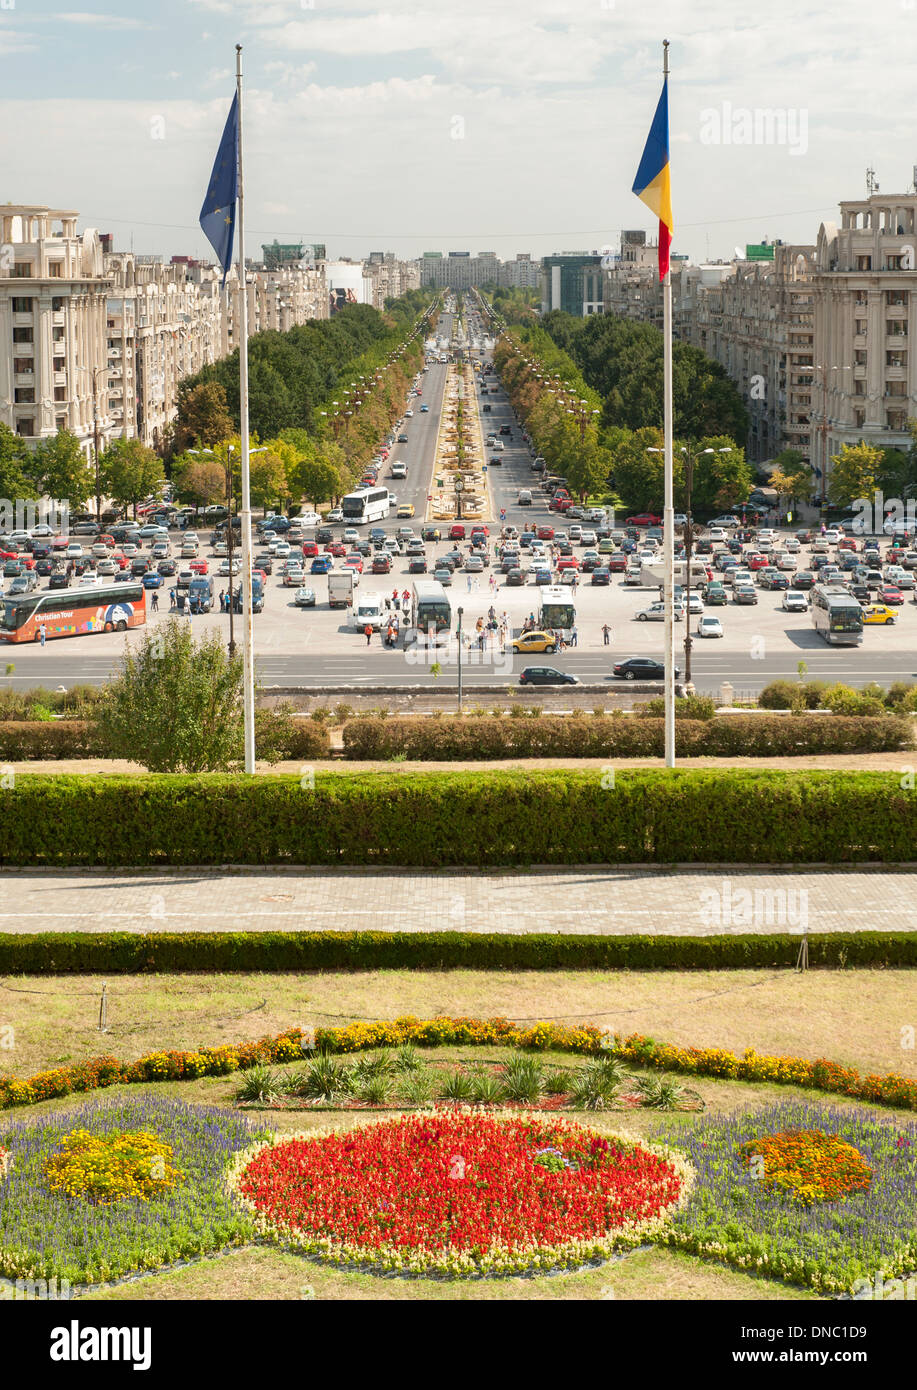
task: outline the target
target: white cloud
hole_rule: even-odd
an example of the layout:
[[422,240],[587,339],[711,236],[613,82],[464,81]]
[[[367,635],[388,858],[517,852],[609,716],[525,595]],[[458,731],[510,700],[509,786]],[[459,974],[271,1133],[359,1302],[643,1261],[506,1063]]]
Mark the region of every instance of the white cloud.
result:
[[147,22],[126,17],[93,12],[72,12],[51,15],[46,17],[49,21],[87,27],[103,28],[107,31],[150,30],[154,27]]

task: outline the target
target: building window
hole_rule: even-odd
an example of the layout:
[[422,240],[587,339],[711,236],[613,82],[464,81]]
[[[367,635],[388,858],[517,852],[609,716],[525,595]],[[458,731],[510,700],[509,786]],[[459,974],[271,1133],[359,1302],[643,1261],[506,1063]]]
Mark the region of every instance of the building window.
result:
[[908,292],[901,290],[887,290],[885,297],[887,305],[905,306],[908,302]]
[[862,428],[865,423],[865,413],[863,410],[855,409],[853,413],[854,419],[854,424],[856,428]]
[[26,437],[30,437],[34,436],[34,425],[35,423],[33,418],[16,420],[16,431],[19,436]]
[[33,341],[33,329],[30,327],[13,327],[13,344],[31,344]]
[[32,270],[31,263],[26,261],[20,261],[14,263],[11,274],[11,278],[31,278]]
[[66,360],[63,356],[53,357],[53,370],[56,372],[65,370],[66,364]]
[[32,313],[33,301],[31,297],[17,297],[12,297],[12,311],[15,313]]
[[867,319],[857,319],[855,322],[855,334],[859,336],[866,336],[867,332]]
[[906,394],[906,383],[902,381],[892,381],[886,383],[885,390],[885,395],[889,397],[904,397]]
[[19,374],[32,374],[34,369],[32,358],[24,357],[14,357],[14,373]]
[[65,333],[63,326],[57,326],[52,329],[52,338],[55,343],[63,342]]
[[871,255],[859,255],[856,259],[857,263],[855,268],[859,271],[870,271],[872,268],[872,259]]
[[896,255],[888,255],[886,258],[886,270],[899,270],[903,268],[902,265],[903,257],[900,253]]
[[49,261],[48,270],[49,278],[63,278],[62,275],[63,263],[59,260]]
[[61,312],[64,307],[64,297],[56,296],[52,298],[52,312]]
[[907,336],[907,323],[903,320],[886,320],[886,332],[888,336]]
[[866,350],[859,349],[854,351],[854,363],[858,366],[867,366],[867,355]]
[[67,415],[60,415],[56,417],[56,429],[59,431],[63,430],[67,428]]
[[854,395],[859,397],[866,396],[866,382],[862,379],[857,379],[854,383]]
[[887,424],[889,429],[903,432],[906,428],[906,413],[898,411],[887,411]]
[[891,350],[886,352],[886,365],[890,367],[907,367],[907,352],[899,350]]
[[34,403],[35,399],[35,387],[17,387],[15,390],[15,404],[21,404]]
[[58,385],[54,387],[54,402],[67,402],[67,390],[66,386]]

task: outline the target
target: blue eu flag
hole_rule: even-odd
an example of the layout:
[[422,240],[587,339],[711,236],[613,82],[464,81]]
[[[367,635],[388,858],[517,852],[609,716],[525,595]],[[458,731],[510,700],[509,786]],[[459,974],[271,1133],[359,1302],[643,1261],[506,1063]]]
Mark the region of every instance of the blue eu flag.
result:
[[233,99],[213,168],[207,194],[199,217],[201,228],[212,246],[223,269],[223,287],[232,259],[238,185],[238,92]]

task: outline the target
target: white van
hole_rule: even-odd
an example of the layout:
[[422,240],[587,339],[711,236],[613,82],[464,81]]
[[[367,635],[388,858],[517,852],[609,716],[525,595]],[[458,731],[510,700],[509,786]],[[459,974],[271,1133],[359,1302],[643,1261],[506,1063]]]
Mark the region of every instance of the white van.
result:
[[380,631],[386,620],[385,602],[382,593],[370,591],[355,597],[352,612],[353,625],[359,631],[363,631],[367,625],[371,625],[374,631]]
[[528,506],[532,505],[532,496],[531,491],[524,489],[519,491],[517,502],[517,505],[522,506]]
[[407,477],[407,464],[404,462],[397,461],[392,463],[390,473],[390,477],[394,479],[402,479]]

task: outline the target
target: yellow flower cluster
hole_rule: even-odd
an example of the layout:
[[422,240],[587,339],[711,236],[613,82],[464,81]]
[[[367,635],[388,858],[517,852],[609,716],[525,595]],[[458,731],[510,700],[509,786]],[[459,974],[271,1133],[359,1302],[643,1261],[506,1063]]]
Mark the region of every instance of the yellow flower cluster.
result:
[[125,1199],[146,1200],[169,1190],[183,1179],[183,1175],[172,1163],[173,1147],[149,1131],[116,1132],[108,1135],[93,1135],[79,1128],[68,1135],[59,1151],[46,1161],[44,1171],[50,1187],[71,1198],[82,1197],[100,1206],[108,1206]]

